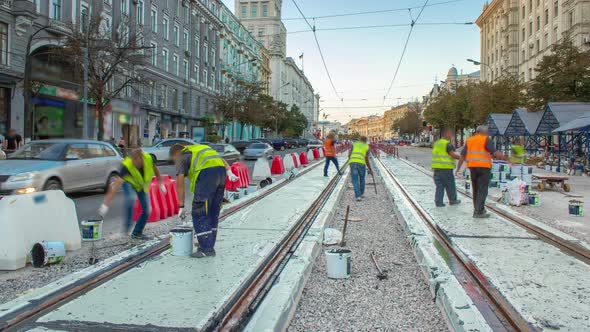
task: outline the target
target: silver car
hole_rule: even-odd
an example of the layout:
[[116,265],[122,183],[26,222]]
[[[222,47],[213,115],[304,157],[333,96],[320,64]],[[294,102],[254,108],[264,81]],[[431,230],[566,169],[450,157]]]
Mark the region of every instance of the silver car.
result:
[[143,151],[151,155],[155,162],[170,162],[169,156],[169,152],[171,147],[176,144],[190,145],[199,144],[194,141],[190,139],[184,138],[168,138],[170,139],[165,139],[157,143],[150,147],[146,147],[142,148]]
[[243,156],[244,154],[244,159],[249,159],[268,158],[272,158],[274,154],[274,149],[269,145],[265,143],[253,143],[247,147],[244,151]]
[[53,139],[29,142],[12,154],[5,160],[0,160],[0,195],[19,194],[45,190],[62,190],[66,192],[72,192],[93,189],[107,189],[117,175],[120,167],[122,158],[118,151],[111,145],[105,142],[89,140],[63,139]]

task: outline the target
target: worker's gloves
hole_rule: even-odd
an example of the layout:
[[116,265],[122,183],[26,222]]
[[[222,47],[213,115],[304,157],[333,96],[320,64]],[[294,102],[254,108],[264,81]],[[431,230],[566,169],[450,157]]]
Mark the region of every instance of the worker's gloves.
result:
[[227,170],[227,172],[226,173],[231,182],[235,182],[239,180],[239,177],[234,174],[231,170]]
[[98,214],[102,217],[104,218],[108,212],[109,211],[109,207],[106,204],[102,203],[98,210]]
[[166,188],[164,184],[160,184],[159,187],[160,191],[162,194],[166,194],[167,192]]
[[179,208],[178,216],[183,222],[188,216],[188,211],[184,208]]

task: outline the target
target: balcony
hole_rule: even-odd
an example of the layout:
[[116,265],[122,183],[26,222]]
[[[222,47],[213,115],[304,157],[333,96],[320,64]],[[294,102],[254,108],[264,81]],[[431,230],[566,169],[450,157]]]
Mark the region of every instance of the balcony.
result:
[[11,9],[13,1],[14,0],[0,0],[0,7],[6,7],[10,9]]

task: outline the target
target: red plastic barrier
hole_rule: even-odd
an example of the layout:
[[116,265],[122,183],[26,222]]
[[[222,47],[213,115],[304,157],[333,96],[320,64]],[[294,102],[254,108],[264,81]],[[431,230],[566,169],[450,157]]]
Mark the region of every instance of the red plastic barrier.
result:
[[323,147],[321,148],[322,152],[322,156],[326,157],[325,156],[325,148]]
[[[147,222],[156,222],[162,219],[166,218],[167,211],[164,211],[164,205],[163,196],[160,191],[158,183],[151,182],[149,187],[150,209],[151,211]],[[141,213],[141,207],[138,199],[136,199],[134,207],[133,216],[132,220],[137,221]]]
[[299,168],[300,166],[299,160],[296,154],[295,153],[291,153],[290,155],[293,160],[294,166],[295,168]]
[[313,149],[313,155],[314,159],[318,159],[320,158],[320,154],[318,149]]
[[285,172],[285,168],[283,160],[280,156],[276,155],[273,159],[271,167],[271,174],[274,175],[280,175],[284,173]]
[[165,203],[167,204],[168,210],[167,216],[172,216],[177,214],[179,210],[179,206],[176,191],[176,181],[172,179],[173,178],[169,175],[162,176],[164,185],[167,192],[165,196]]
[[[240,186],[241,180],[241,179],[235,182],[231,182],[227,176],[226,179],[226,190],[231,191],[237,191],[238,187]],[[232,171],[235,175],[240,176],[240,167],[235,161],[231,166]]]
[[304,152],[301,152],[300,156],[299,156],[301,164],[302,165],[307,165],[309,162],[307,156],[308,155]]
[[251,180],[250,177],[248,168],[246,164],[242,162],[234,162],[231,167],[232,167],[232,171],[239,177],[238,183],[238,187],[242,188],[246,188],[250,183]]

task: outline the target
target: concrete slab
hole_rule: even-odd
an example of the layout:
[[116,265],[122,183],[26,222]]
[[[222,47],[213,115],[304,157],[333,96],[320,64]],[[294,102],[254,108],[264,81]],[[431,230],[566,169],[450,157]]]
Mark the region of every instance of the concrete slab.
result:
[[193,328],[201,328],[214,313],[264,259],[265,254],[271,250],[313,202],[329,180],[323,176],[323,170],[318,167],[267,197],[255,203],[250,207],[231,216],[222,223],[216,247],[217,254],[216,258],[192,259],[185,257],[176,257],[165,253],[106,283],[38,319],[39,327],[52,327],[56,324],[104,323],[141,328],[150,325],[172,329]]
[[[441,208],[432,207],[432,188],[429,193],[422,189],[410,186],[406,188],[413,197],[432,217],[442,229],[450,235],[453,242],[467,255],[489,280],[531,324],[542,330],[555,329],[570,331],[590,331],[590,285],[590,266],[575,259],[563,252],[521,229],[508,221],[496,215],[488,219],[472,219],[471,214],[471,200],[466,198],[460,206]],[[411,182],[416,182],[416,177],[429,178],[406,163],[400,160],[388,159],[383,162],[404,184],[404,177],[411,177]]]

